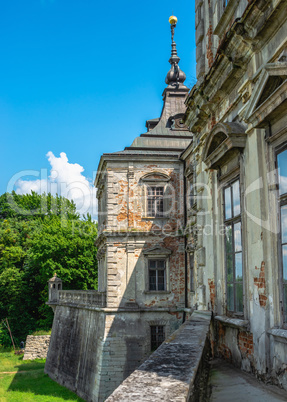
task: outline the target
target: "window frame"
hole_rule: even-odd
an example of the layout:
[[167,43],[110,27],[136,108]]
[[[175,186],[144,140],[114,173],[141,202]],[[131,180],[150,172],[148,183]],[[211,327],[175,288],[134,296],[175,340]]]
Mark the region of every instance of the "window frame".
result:
[[[147,217],[151,217],[160,218],[164,217],[164,200],[165,186],[160,184],[155,184],[157,185],[150,184],[152,185],[147,185],[146,200],[146,207]],[[157,189],[162,189],[162,194],[149,194],[150,190],[157,192]],[[158,201],[161,201],[160,205],[162,210],[161,211],[157,211],[157,205]],[[152,213],[150,212],[149,202],[151,199],[153,202],[152,209],[151,207]],[[155,211],[154,215],[153,211]]]
[[[278,267],[279,291],[279,311],[282,329],[283,328],[287,329],[287,308],[285,314],[284,309],[284,285],[283,281],[284,276],[283,271],[284,267],[283,266],[283,252],[282,248],[286,243],[282,243],[283,239],[282,234],[282,220],[281,222],[282,217],[281,210],[283,206],[287,205],[287,192],[280,196],[279,177],[279,169],[278,156],[282,153],[287,150],[287,143],[285,142],[275,148],[275,164],[277,179],[277,206],[278,228],[279,228],[277,238]],[[286,321],[284,316],[286,315]]]
[[[150,349],[152,353],[154,351],[165,341],[166,337],[166,332],[165,325],[150,325]],[[158,331],[160,327],[162,330],[162,334],[159,335],[162,335],[162,340],[160,343],[158,339],[156,339],[155,343],[156,343],[155,347],[153,347],[153,340],[152,338],[154,334],[152,333],[154,328],[156,331],[156,335],[155,333],[156,338],[158,338]]]
[[[170,256],[172,252],[171,250],[157,246],[154,247],[143,251],[143,254],[145,258],[145,288],[144,293],[151,294],[157,294],[170,293]],[[149,261],[151,260],[164,260],[165,262],[165,290],[149,290]]]
[[[169,176],[162,172],[157,171],[153,171],[146,174],[140,179],[140,183],[142,186],[142,192],[143,202],[142,201],[143,214],[142,215],[143,219],[167,219],[169,215],[168,200],[167,191],[169,183],[171,179]],[[163,201],[162,203],[163,207],[163,210],[161,214],[155,215],[149,215],[148,202],[148,189],[157,187],[163,187],[163,193],[162,197]]]
[[[242,208],[241,184],[240,179],[240,173],[227,182],[223,184],[222,188],[223,206],[222,217],[223,215],[224,235],[224,278],[226,293],[226,301],[225,305],[226,309],[226,315],[234,317],[243,318],[245,313],[244,292],[245,273],[244,266],[244,251],[242,223],[243,223]],[[232,259],[233,279],[232,283],[228,281],[227,249],[226,228],[231,225],[232,233]],[[232,185],[237,182],[238,180],[239,186],[240,213],[234,216],[234,212],[233,195]],[[236,281],[236,274],[235,255],[241,253],[242,269],[242,282]],[[241,251],[236,251],[235,246],[234,226],[240,222],[241,240]],[[237,311],[236,306],[237,296],[236,285],[242,283],[242,311]],[[230,187],[230,194],[231,216],[230,218],[226,218],[226,205],[225,190]],[[228,284],[233,284],[233,300],[234,310],[228,310]]]
[[[151,292],[166,292],[167,288],[167,282],[166,275],[167,277],[166,266],[166,259],[164,258],[148,258],[148,291]],[[150,275],[150,271],[155,271],[156,273],[156,289],[151,289]],[[158,280],[158,271],[163,271],[164,274],[163,275],[164,278],[163,283],[164,289],[158,289],[159,285]],[[153,268],[149,266],[152,261],[156,263],[156,265],[159,261],[163,262],[164,267],[162,268],[155,266],[157,267]]]

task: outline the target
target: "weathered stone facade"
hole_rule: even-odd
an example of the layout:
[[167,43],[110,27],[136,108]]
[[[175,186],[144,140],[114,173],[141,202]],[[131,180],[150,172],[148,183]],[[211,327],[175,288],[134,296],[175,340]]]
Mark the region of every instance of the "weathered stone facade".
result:
[[168,85],[163,94],[164,105],[160,119],[147,120],[147,132],[136,138],[131,146],[122,151],[111,154],[104,154],[101,158],[95,184],[98,189],[97,195],[99,202],[98,237],[97,241],[99,266],[99,291],[63,291],[56,276],[49,281],[50,297],[49,303],[55,312],[51,343],[45,370],[53,379],[75,391],[86,400],[103,401],[132,372],[140,365],[161,342],[179,327],[191,311],[187,306],[185,237],[184,233],[185,221],[184,199],[185,195],[184,166],[179,154],[188,146],[192,137],[183,122],[188,88],[184,85],[185,75],[178,67],[178,58],[174,42],[172,42],[171,68],[165,81]]
[[197,84],[189,91],[183,84],[185,76],[178,66],[179,59],[172,41],[171,69],[166,78],[167,87],[163,93],[164,107],[160,118],[147,121],[147,132],[136,138],[131,146],[122,151],[102,155],[95,183],[99,202],[99,235],[97,241],[99,264],[99,292],[73,294],[59,289],[57,300],[49,300],[55,311],[51,343],[46,368],[46,373],[88,400],[102,401],[137,367],[148,357],[154,346],[178,328],[194,310],[208,310],[214,312],[210,330],[212,352],[263,379],[272,381],[287,389],[287,226],[286,222],[287,182],[287,122],[286,105],[287,83],[287,0],[239,0],[196,0]]
[[[187,101],[186,123],[194,136],[193,141],[181,156],[186,164],[186,175],[194,190],[192,201],[188,207],[189,224],[188,247],[193,266],[192,271],[194,286],[189,301],[200,309],[212,309],[215,316],[213,328],[214,337],[213,344],[214,352],[247,371],[253,372],[262,379],[270,379],[287,389],[287,360],[286,297],[285,224],[285,181],[287,160],[284,153],[287,142],[287,90],[287,47],[286,36],[287,28],[286,1],[200,1],[196,2],[197,71],[198,82],[189,94]],[[237,205],[232,205],[229,194],[238,200]],[[233,207],[233,214],[227,209]]]

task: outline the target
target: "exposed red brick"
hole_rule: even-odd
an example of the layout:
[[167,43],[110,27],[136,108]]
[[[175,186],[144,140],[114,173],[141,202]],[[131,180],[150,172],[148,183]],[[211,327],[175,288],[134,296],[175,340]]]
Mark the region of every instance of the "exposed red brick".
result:
[[209,287],[210,293],[210,297],[211,307],[212,311],[214,311],[215,303],[215,296],[216,298],[215,291],[215,284],[213,280],[209,279],[208,280]]
[[[256,277],[254,279],[254,287],[255,285],[258,289],[259,299],[259,303],[261,307],[265,307],[267,302],[266,291],[265,271],[265,263],[266,262],[262,261],[260,268],[259,277],[260,278]],[[255,267],[255,269],[259,269],[259,268]]]
[[239,331],[238,338],[238,345],[243,357],[249,356],[253,355],[254,350],[253,339],[253,334],[245,331]]

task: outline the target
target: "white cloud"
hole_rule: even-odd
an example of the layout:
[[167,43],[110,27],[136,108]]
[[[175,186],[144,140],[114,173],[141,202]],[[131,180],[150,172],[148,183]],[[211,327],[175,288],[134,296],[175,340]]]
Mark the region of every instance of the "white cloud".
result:
[[95,219],[97,214],[97,205],[96,190],[90,180],[83,175],[84,169],[82,166],[76,163],[69,163],[66,153],[60,153],[60,157],[56,157],[50,150],[46,155],[51,166],[50,175],[46,174],[45,169],[41,169],[40,179],[30,180],[24,180],[20,178],[16,183],[15,191],[19,194],[25,194],[34,191],[38,193],[51,192],[52,195],[60,195],[74,201],[77,207],[77,211],[81,214],[91,213],[93,219]]

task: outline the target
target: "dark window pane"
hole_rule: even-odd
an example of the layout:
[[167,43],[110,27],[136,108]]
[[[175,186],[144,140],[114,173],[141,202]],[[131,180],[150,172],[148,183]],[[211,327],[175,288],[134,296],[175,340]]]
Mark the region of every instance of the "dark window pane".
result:
[[166,287],[165,282],[166,284],[165,271],[165,260],[148,260],[149,268],[149,290],[156,291],[161,291],[165,290]]
[[234,286],[236,286],[236,311],[239,312],[243,312],[243,285],[242,283],[238,283]]
[[165,261],[163,260],[157,260],[157,268],[164,268],[165,266]]
[[282,248],[282,252],[283,268],[283,281],[287,281],[287,245],[283,245]]
[[160,270],[156,271],[158,272],[158,290],[165,290],[165,279],[164,270]]
[[227,272],[227,281],[228,283],[233,282],[233,255],[231,254],[227,254],[226,256]]
[[233,205],[233,215],[234,217],[240,215],[240,193],[239,184],[239,180],[238,180],[232,184]]
[[239,223],[234,224],[234,242],[235,252],[240,251],[242,250],[241,233],[241,222],[237,222]]
[[231,253],[233,252],[232,235],[232,226],[226,226],[225,234],[226,236],[226,253]]
[[164,327],[162,326],[157,326],[157,329],[158,341],[160,345],[164,340]]
[[151,326],[151,350],[153,351],[157,349],[161,344],[164,340],[164,326]]
[[242,253],[236,253],[235,256],[235,269],[236,281],[242,281]]
[[224,193],[225,211],[225,219],[230,219],[232,217],[231,204],[231,188],[229,187],[225,189]]
[[162,216],[163,212],[163,199],[159,199],[155,200],[155,216]]
[[281,227],[282,243],[287,243],[287,205],[285,205],[281,207]]
[[149,290],[156,290],[156,270],[149,270]]
[[233,284],[227,284],[227,309],[230,311],[234,311],[234,289]]
[[279,194],[281,195],[287,193],[287,150],[284,151],[278,155],[277,159],[278,161],[278,167],[279,185]]

